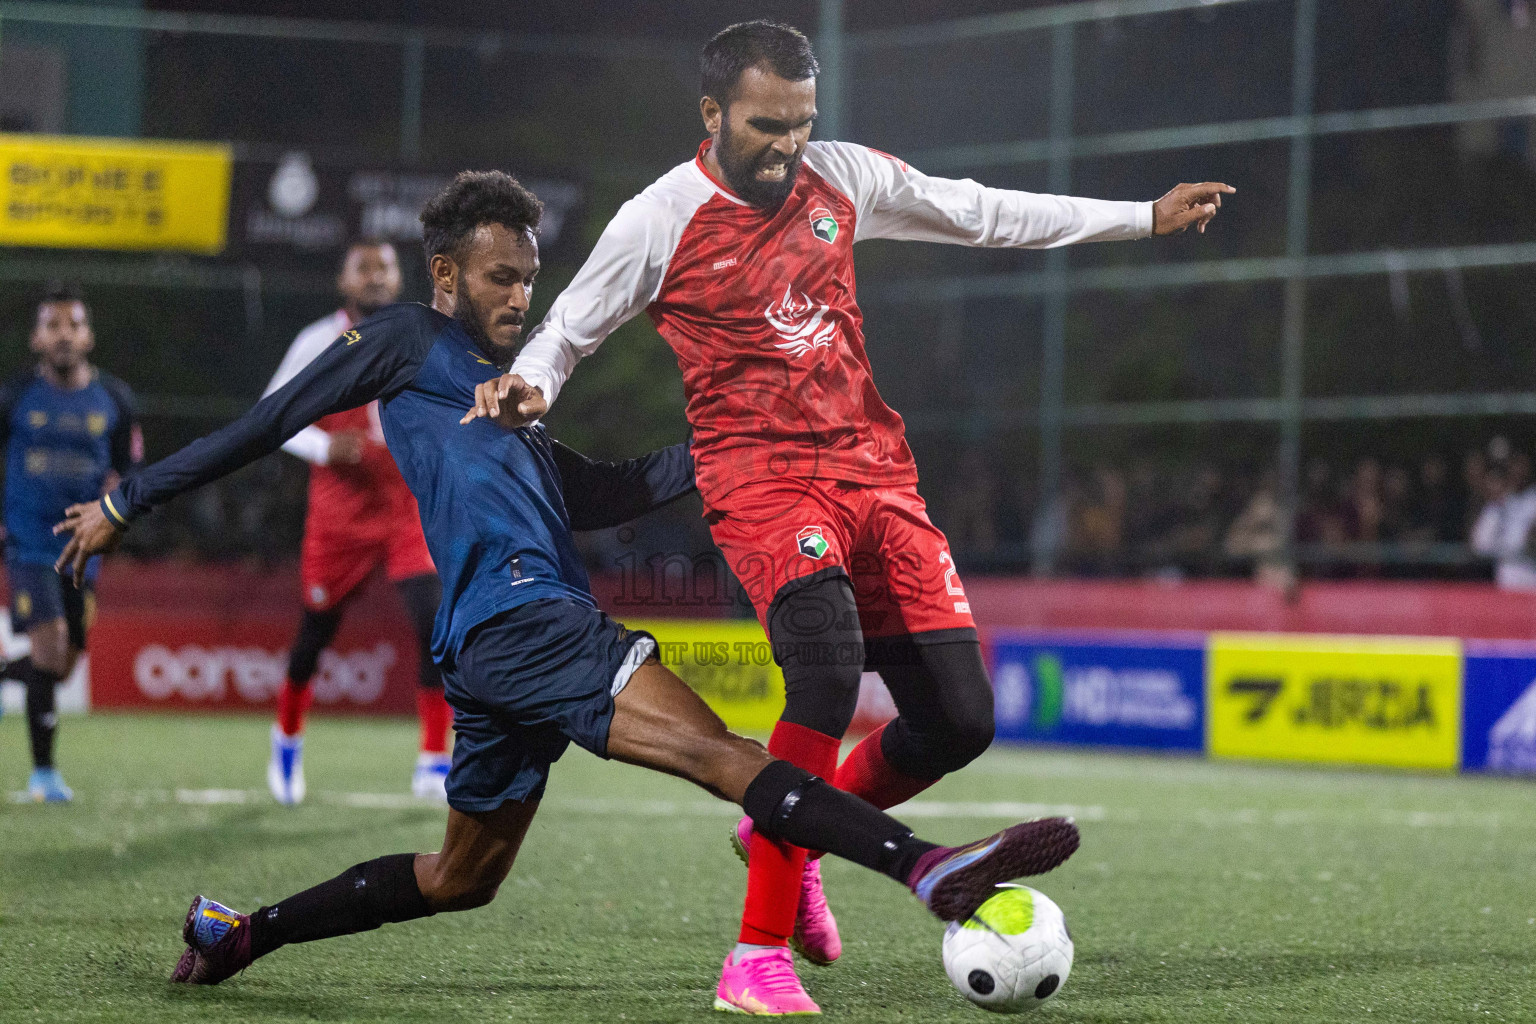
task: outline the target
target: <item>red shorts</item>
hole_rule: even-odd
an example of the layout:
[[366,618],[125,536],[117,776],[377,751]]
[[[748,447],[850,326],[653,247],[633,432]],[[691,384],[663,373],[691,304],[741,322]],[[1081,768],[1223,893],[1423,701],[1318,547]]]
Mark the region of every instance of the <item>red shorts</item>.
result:
[[968,602],[944,536],[928,519],[924,502],[912,485],[886,488],[808,479],[781,479],[738,487],[716,502],[708,516],[713,538],[749,596],[766,632],[769,609],[778,594],[831,571],[845,571],[852,583],[863,633],[867,639],[975,629]]
[[387,533],[370,536],[332,530],[306,530],[301,547],[301,582],[305,606],[312,611],[324,611],[334,607],[354,591],[375,568],[382,566],[391,581],[435,573],[435,566],[430,556],[418,516],[399,516],[398,526]]

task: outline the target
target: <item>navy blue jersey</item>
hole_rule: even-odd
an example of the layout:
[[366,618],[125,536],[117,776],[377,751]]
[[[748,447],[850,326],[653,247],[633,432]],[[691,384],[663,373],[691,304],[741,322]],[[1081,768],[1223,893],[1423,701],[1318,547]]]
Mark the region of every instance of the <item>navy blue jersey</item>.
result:
[[127,474],[142,454],[132,394],[122,382],[97,370],[84,388],[66,389],[53,384],[35,369],[0,387],[0,427],[6,446],[4,513],[8,558],[20,563],[53,565],[69,538],[52,534],[68,506],[101,498],[109,473]]
[[122,525],[177,494],[213,480],[271,451],[321,416],[379,399],[386,442],[419,507],[422,526],[445,591],[433,635],[433,654],[440,662],[451,665],[470,630],[498,613],[536,599],[563,598],[593,605],[588,579],[572,539],[571,528],[593,529],[617,524],[693,490],[693,467],[687,443],[618,464],[593,462],[555,443],[541,426],[508,431],[483,418],[461,426],[459,420],[474,403],[474,388],[500,372],[458,321],[422,305],[407,302],[388,307],[349,330],[288,383],[259,402],[239,420],[138,473],[101,501],[105,511]]

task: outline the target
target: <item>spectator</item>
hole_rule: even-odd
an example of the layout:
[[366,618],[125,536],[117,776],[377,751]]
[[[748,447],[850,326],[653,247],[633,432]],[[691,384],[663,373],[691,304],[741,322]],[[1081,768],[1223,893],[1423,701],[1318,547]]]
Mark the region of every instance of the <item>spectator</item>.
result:
[[1181,488],[1181,498],[1171,511],[1166,531],[1153,542],[1152,551],[1158,561],[1181,572],[1213,572],[1220,553],[1219,547],[1224,523],[1224,482],[1220,471],[1215,465],[1205,464],[1196,469],[1188,486]]
[[1474,551],[1495,561],[1495,581],[1500,588],[1511,590],[1536,590],[1536,563],[1530,547],[1532,525],[1536,522],[1536,489],[1515,490],[1514,482],[1519,479],[1519,467],[1512,466],[1510,458],[1496,458],[1500,453],[1495,449],[1495,458],[1488,462],[1482,478],[1487,499],[1471,531],[1470,542]]
[[1123,565],[1127,489],[1123,475],[1108,465],[1095,466],[1087,497],[1074,508],[1071,517],[1071,542],[1075,562],[1081,570],[1094,575],[1112,574]]
[[1382,489],[1382,468],[1377,460],[1368,457],[1360,460],[1350,481],[1344,503],[1352,520],[1351,541],[1373,543],[1381,540],[1381,528],[1385,513]]
[[1386,469],[1382,477],[1381,500],[1381,515],[1379,527],[1379,540],[1391,543],[1402,543],[1410,541],[1410,516],[1413,511],[1414,495],[1412,479],[1407,469],[1397,464]]
[[1224,553],[1230,558],[1252,563],[1255,582],[1286,589],[1293,584],[1293,574],[1284,557],[1285,537],[1284,517],[1275,473],[1271,470],[1265,473],[1246,505],[1229,527],[1223,542]]
[[1405,540],[1421,543],[1438,542],[1456,542],[1462,538],[1466,511],[1466,496],[1455,493],[1449,484],[1448,467],[1442,455],[1434,454],[1425,458],[1420,466],[1417,491],[1406,519]]
[[1133,464],[1128,477],[1124,537],[1129,563],[1133,568],[1144,569],[1148,559],[1148,548],[1166,527],[1168,509],[1165,495],[1167,490],[1152,463],[1146,459],[1139,459]]
[[1303,542],[1321,544],[1334,544],[1345,543],[1353,537],[1352,511],[1342,500],[1331,469],[1326,461],[1320,458],[1309,461],[1305,471],[1298,522],[1298,538]]

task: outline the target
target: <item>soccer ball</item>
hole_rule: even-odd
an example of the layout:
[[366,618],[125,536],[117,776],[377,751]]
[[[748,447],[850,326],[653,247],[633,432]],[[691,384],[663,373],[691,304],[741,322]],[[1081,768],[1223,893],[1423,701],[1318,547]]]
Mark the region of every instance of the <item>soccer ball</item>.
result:
[[1003,1013],[1019,1013],[1036,1007],[1054,995],[1068,978],[1075,950],[1060,907],[1043,894],[1023,885],[1007,885],[986,901],[968,921],[950,923],[943,941],[943,964],[950,980],[966,998],[986,1010]]

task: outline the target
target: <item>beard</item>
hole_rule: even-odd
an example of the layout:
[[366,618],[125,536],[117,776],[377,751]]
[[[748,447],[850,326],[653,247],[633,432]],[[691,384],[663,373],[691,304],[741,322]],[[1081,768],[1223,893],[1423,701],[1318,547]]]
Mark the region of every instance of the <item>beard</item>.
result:
[[493,358],[499,368],[510,363],[520,345],[514,343],[505,350],[491,339],[485,327],[487,321],[493,318],[489,313],[477,306],[466,290],[461,289],[455,296],[453,316],[482,350]]
[[761,163],[777,160],[771,149],[758,154],[737,153],[727,118],[723,118],[720,128],[720,137],[716,156],[727,185],[741,198],[752,206],[771,210],[783,205],[793,190],[802,160],[803,154],[798,154],[786,161],[786,172],[782,181],[761,181],[755,175]]
[[73,351],[62,351],[52,348],[42,358],[54,372],[61,376],[67,376],[73,372],[85,361],[84,357]]

